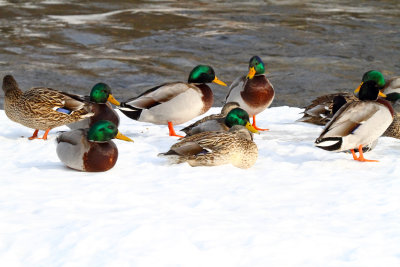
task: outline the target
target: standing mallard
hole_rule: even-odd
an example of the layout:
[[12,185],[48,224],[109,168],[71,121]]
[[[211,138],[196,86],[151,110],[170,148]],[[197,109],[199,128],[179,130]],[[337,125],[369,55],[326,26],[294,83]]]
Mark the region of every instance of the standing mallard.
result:
[[[20,90],[16,81],[11,75],[5,75],[2,87],[5,93],[4,109],[8,118],[27,127],[35,129],[34,134],[28,139],[42,139],[46,140],[50,129],[70,123],[82,120],[92,115],[90,104],[82,100],[80,96],[66,93],[49,88],[41,87],[32,88],[25,92]],[[45,131],[42,138],[37,138],[39,129]]]
[[[315,141],[316,146],[323,149],[331,151],[340,151],[351,150],[354,160],[363,161],[371,161],[364,158],[362,148],[371,143],[381,136],[393,121],[394,112],[389,102],[383,99],[378,99],[378,95],[386,96],[379,91],[379,85],[374,81],[368,81],[363,83],[355,92],[359,91],[359,97],[360,101],[356,101],[346,104],[342,107],[338,111],[327,125],[319,137]],[[357,157],[354,151],[357,147],[359,151],[359,157]]]
[[173,125],[184,123],[204,113],[209,110],[213,103],[213,94],[210,88],[206,83],[213,82],[225,86],[227,85],[216,77],[212,67],[204,65],[197,65],[191,72],[188,79],[188,83],[182,82],[175,82],[163,84],[148,90],[136,97],[121,103],[120,110],[127,116],[132,119],[144,122],[148,122],[156,124],[164,124],[169,126],[169,135],[174,136],[183,137],[176,134],[174,130]]
[[[296,121],[311,123],[318,125],[326,125],[331,119],[337,110],[343,105],[348,102],[359,100],[354,94],[350,93],[343,93],[337,93],[329,94],[318,97],[309,105],[304,108],[304,116]],[[393,102],[399,98],[394,95],[400,92],[400,77],[394,77],[386,82],[382,73],[376,70],[371,70],[364,73],[359,87],[366,81],[375,81],[379,89],[387,95],[387,100]]]
[[112,108],[111,103],[119,107],[120,103],[113,97],[110,87],[104,83],[98,83],[94,85],[90,93],[90,96],[85,96],[86,100],[91,102],[91,111],[94,115],[90,117],[75,123],[69,124],[67,126],[72,129],[88,128],[98,121],[101,120],[105,120],[113,122],[118,128],[120,120],[118,113]]
[[[188,136],[202,132],[211,131],[227,131],[235,125],[241,125],[247,128],[250,132],[255,133],[259,133],[251,124],[249,121],[249,117],[248,113],[244,110],[240,108],[234,108],[228,112],[228,113],[225,117],[211,118],[207,120],[202,119],[187,127],[182,129]],[[229,109],[229,106],[236,106],[233,104],[228,106],[223,112],[226,112],[226,109]]]
[[118,149],[111,139],[115,138],[127,141],[132,141],[131,139],[121,134],[114,123],[105,120],[101,120],[92,125],[89,129],[78,129],[62,133],[57,138],[57,154],[60,160],[67,166],[73,169],[90,172],[100,172],[110,170],[115,164],[118,157]]
[[183,138],[182,140],[172,146],[168,152],[159,154],[159,156],[167,157],[171,162],[176,164],[180,163],[187,162],[192,166],[215,166],[229,163],[239,168],[249,168],[255,164],[258,156],[258,150],[256,144],[253,142],[252,135],[246,128],[240,125],[235,125],[227,132],[204,132]]
[[230,89],[226,98],[226,102],[235,102],[239,103],[240,107],[247,111],[249,115],[253,117],[253,125],[256,130],[269,130],[267,129],[261,129],[256,126],[255,116],[269,107],[273,100],[275,95],[273,86],[265,76],[265,65],[259,56],[254,56],[250,59],[249,66],[249,71],[247,75],[238,78],[231,84]]

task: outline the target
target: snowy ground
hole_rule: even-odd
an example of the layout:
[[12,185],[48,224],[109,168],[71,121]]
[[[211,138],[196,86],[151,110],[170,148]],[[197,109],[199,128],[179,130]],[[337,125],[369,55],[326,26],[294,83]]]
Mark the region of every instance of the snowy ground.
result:
[[[116,166],[106,173],[82,173],[67,168],[57,159],[55,139],[57,130],[66,130],[65,126],[50,132],[49,141],[26,139],[33,131],[11,121],[0,111],[1,132],[0,137],[0,258],[1,266],[249,266],[400,266],[400,140],[381,138],[377,147],[365,156],[369,159],[379,159],[380,163],[362,163],[353,161],[351,154],[327,152],[314,147],[313,142],[321,131],[320,127],[294,122],[300,116],[301,108],[278,107],[267,110],[258,117],[258,125],[272,129],[254,138],[260,151],[258,161],[251,169],[243,170],[230,166],[192,168],[188,164],[167,166],[165,159],[155,157],[160,152],[166,151],[177,139],[167,136],[167,127],[135,122],[121,115],[121,132],[134,139],[134,143],[116,141],[120,154]],[[213,108],[209,113],[216,113],[220,109]]]

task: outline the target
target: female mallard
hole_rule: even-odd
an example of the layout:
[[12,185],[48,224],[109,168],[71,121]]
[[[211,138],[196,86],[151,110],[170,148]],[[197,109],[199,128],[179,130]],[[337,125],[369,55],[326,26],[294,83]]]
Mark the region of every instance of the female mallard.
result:
[[107,120],[113,122],[118,128],[120,120],[119,116],[116,111],[112,108],[111,103],[117,106],[121,105],[113,96],[110,88],[107,84],[103,83],[98,83],[94,85],[90,93],[90,96],[85,96],[86,100],[91,102],[91,111],[94,115],[90,117],[75,123],[69,124],[67,126],[72,129],[88,128],[98,121],[101,120]]
[[62,133],[57,138],[57,154],[60,160],[67,166],[73,169],[90,172],[100,172],[110,170],[115,164],[118,157],[118,149],[111,139],[115,138],[127,141],[132,141],[131,139],[121,134],[114,123],[105,120],[101,120],[92,125],[89,129],[78,129]]
[[[331,119],[337,110],[343,105],[348,102],[359,100],[354,94],[350,93],[335,93],[321,96],[313,100],[311,104],[305,107],[304,116],[296,121],[311,123],[318,125],[326,125]],[[376,70],[371,70],[364,73],[359,88],[363,82],[370,81],[375,81],[379,89],[387,95],[387,99],[393,103],[392,98],[394,99],[396,97],[392,94],[400,93],[400,77],[394,77],[386,82],[382,73]]]
[[192,166],[215,166],[229,163],[239,168],[249,168],[255,164],[258,156],[258,150],[256,145],[252,139],[252,134],[244,127],[240,125],[235,125],[227,132],[204,132],[183,138],[182,140],[172,146],[168,152],[159,154],[159,156],[164,156],[168,158],[170,162],[175,164],[187,162]]
[[253,117],[253,125],[256,130],[269,130],[267,129],[261,129],[256,126],[255,116],[270,106],[274,98],[274,88],[265,75],[265,66],[262,60],[258,56],[254,56],[250,59],[249,66],[249,71],[247,76],[243,76],[238,78],[231,84],[230,89],[226,98],[226,102],[235,102],[239,103],[240,107],[247,111],[249,115]]
[[[27,127],[35,129],[34,134],[28,139],[47,139],[48,132],[53,128],[70,123],[78,121],[93,115],[90,111],[90,104],[82,100],[80,96],[66,93],[52,89],[43,87],[32,88],[24,93],[20,90],[16,81],[10,74],[4,77],[2,87],[5,93],[4,109],[8,118]],[[42,138],[37,138],[38,130],[46,131]]]
[[[251,124],[249,121],[249,117],[248,113],[244,110],[240,108],[234,108],[228,112],[228,113],[225,117],[211,118],[207,120],[202,119],[187,127],[181,130],[189,136],[195,134],[202,132],[211,131],[227,131],[235,125],[241,125],[246,127],[250,132],[255,133],[259,133]],[[227,112],[225,110],[230,108],[228,107],[222,112]],[[234,104],[228,106],[235,106]]]
[[[362,83],[361,87],[357,88],[355,92],[359,91],[359,101],[350,102],[341,107],[331,120],[326,126],[321,135],[315,141],[316,146],[323,149],[331,151],[338,151],[351,150],[354,160],[363,161],[371,161],[364,158],[362,148],[371,143],[381,136],[393,121],[394,112],[389,102],[382,99],[378,99],[378,95],[386,96],[379,91],[379,85],[373,80]],[[359,151],[359,157],[357,157],[354,151],[357,147]]]
[[119,108],[128,117],[135,120],[157,124],[164,124],[169,126],[169,135],[174,136],[183,137],[176,134],[173,127],[174,124],[180,124],[190,120],[204,113],[209,110],[213,103],[213,94],[209,86],[205,84],[213,82],[222,85],[226,86],[226,84],[219,80],[216,76],[212,67],[204,65],[197,65],[191,72],[188,79],[188,83],[180,82],[166,83],[148,90],[136,97],[128,100],[122,103]]

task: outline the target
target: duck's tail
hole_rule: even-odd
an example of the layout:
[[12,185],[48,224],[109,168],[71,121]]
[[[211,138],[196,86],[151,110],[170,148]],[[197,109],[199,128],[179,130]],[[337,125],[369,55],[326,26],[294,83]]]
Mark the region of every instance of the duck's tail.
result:
[[343,138],[341,137],[330,137],[322,138],[324,137],[319,137],[315,142],[315,146],[316,146],[322,149],[330,151],[338,151],[341,147],[343,143]]
[[117,107],[123,114],[132,119],[137,120],[139,119],[142,112],[142,109],[136,108],[129,105],[124,102],[121,102],[119,107],[118,105]]

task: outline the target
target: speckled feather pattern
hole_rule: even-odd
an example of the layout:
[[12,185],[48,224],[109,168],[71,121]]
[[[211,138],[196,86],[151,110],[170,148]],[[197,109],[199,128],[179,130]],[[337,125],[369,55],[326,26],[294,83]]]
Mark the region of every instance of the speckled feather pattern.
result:
[[[91,115],[88,111],[89,108],[84,104],[59,91],[53,89],[40,87],[42,88],[33,88],[23,93],[18,88],[8,91],[5,96],[5,104],[4,104],[6,115],[12,120],[30,128],[42,130],[46,130],[77,121]],[[70,114],[66,114],[55,110],[55,109],[64,107],[68,102],[77,108]]]
[[188,162],[192,166],[213,166],[232,163],[231,164],[240,168],[249,168],[255,163],[258,156],[258,150],[256,144],[251,140],[240,138],[237,134],[228,132],[203,132],[198,134],[186,137],[171,147],[172,151],[192,142],[200,146],[205,151],[191,155],[179,155],[178,163]]
[[391,137],[395,138],[400,139],[400,118],[399,114],[395,112],[394,114],[393,121],[389,127],[387,129],[382,136]]

